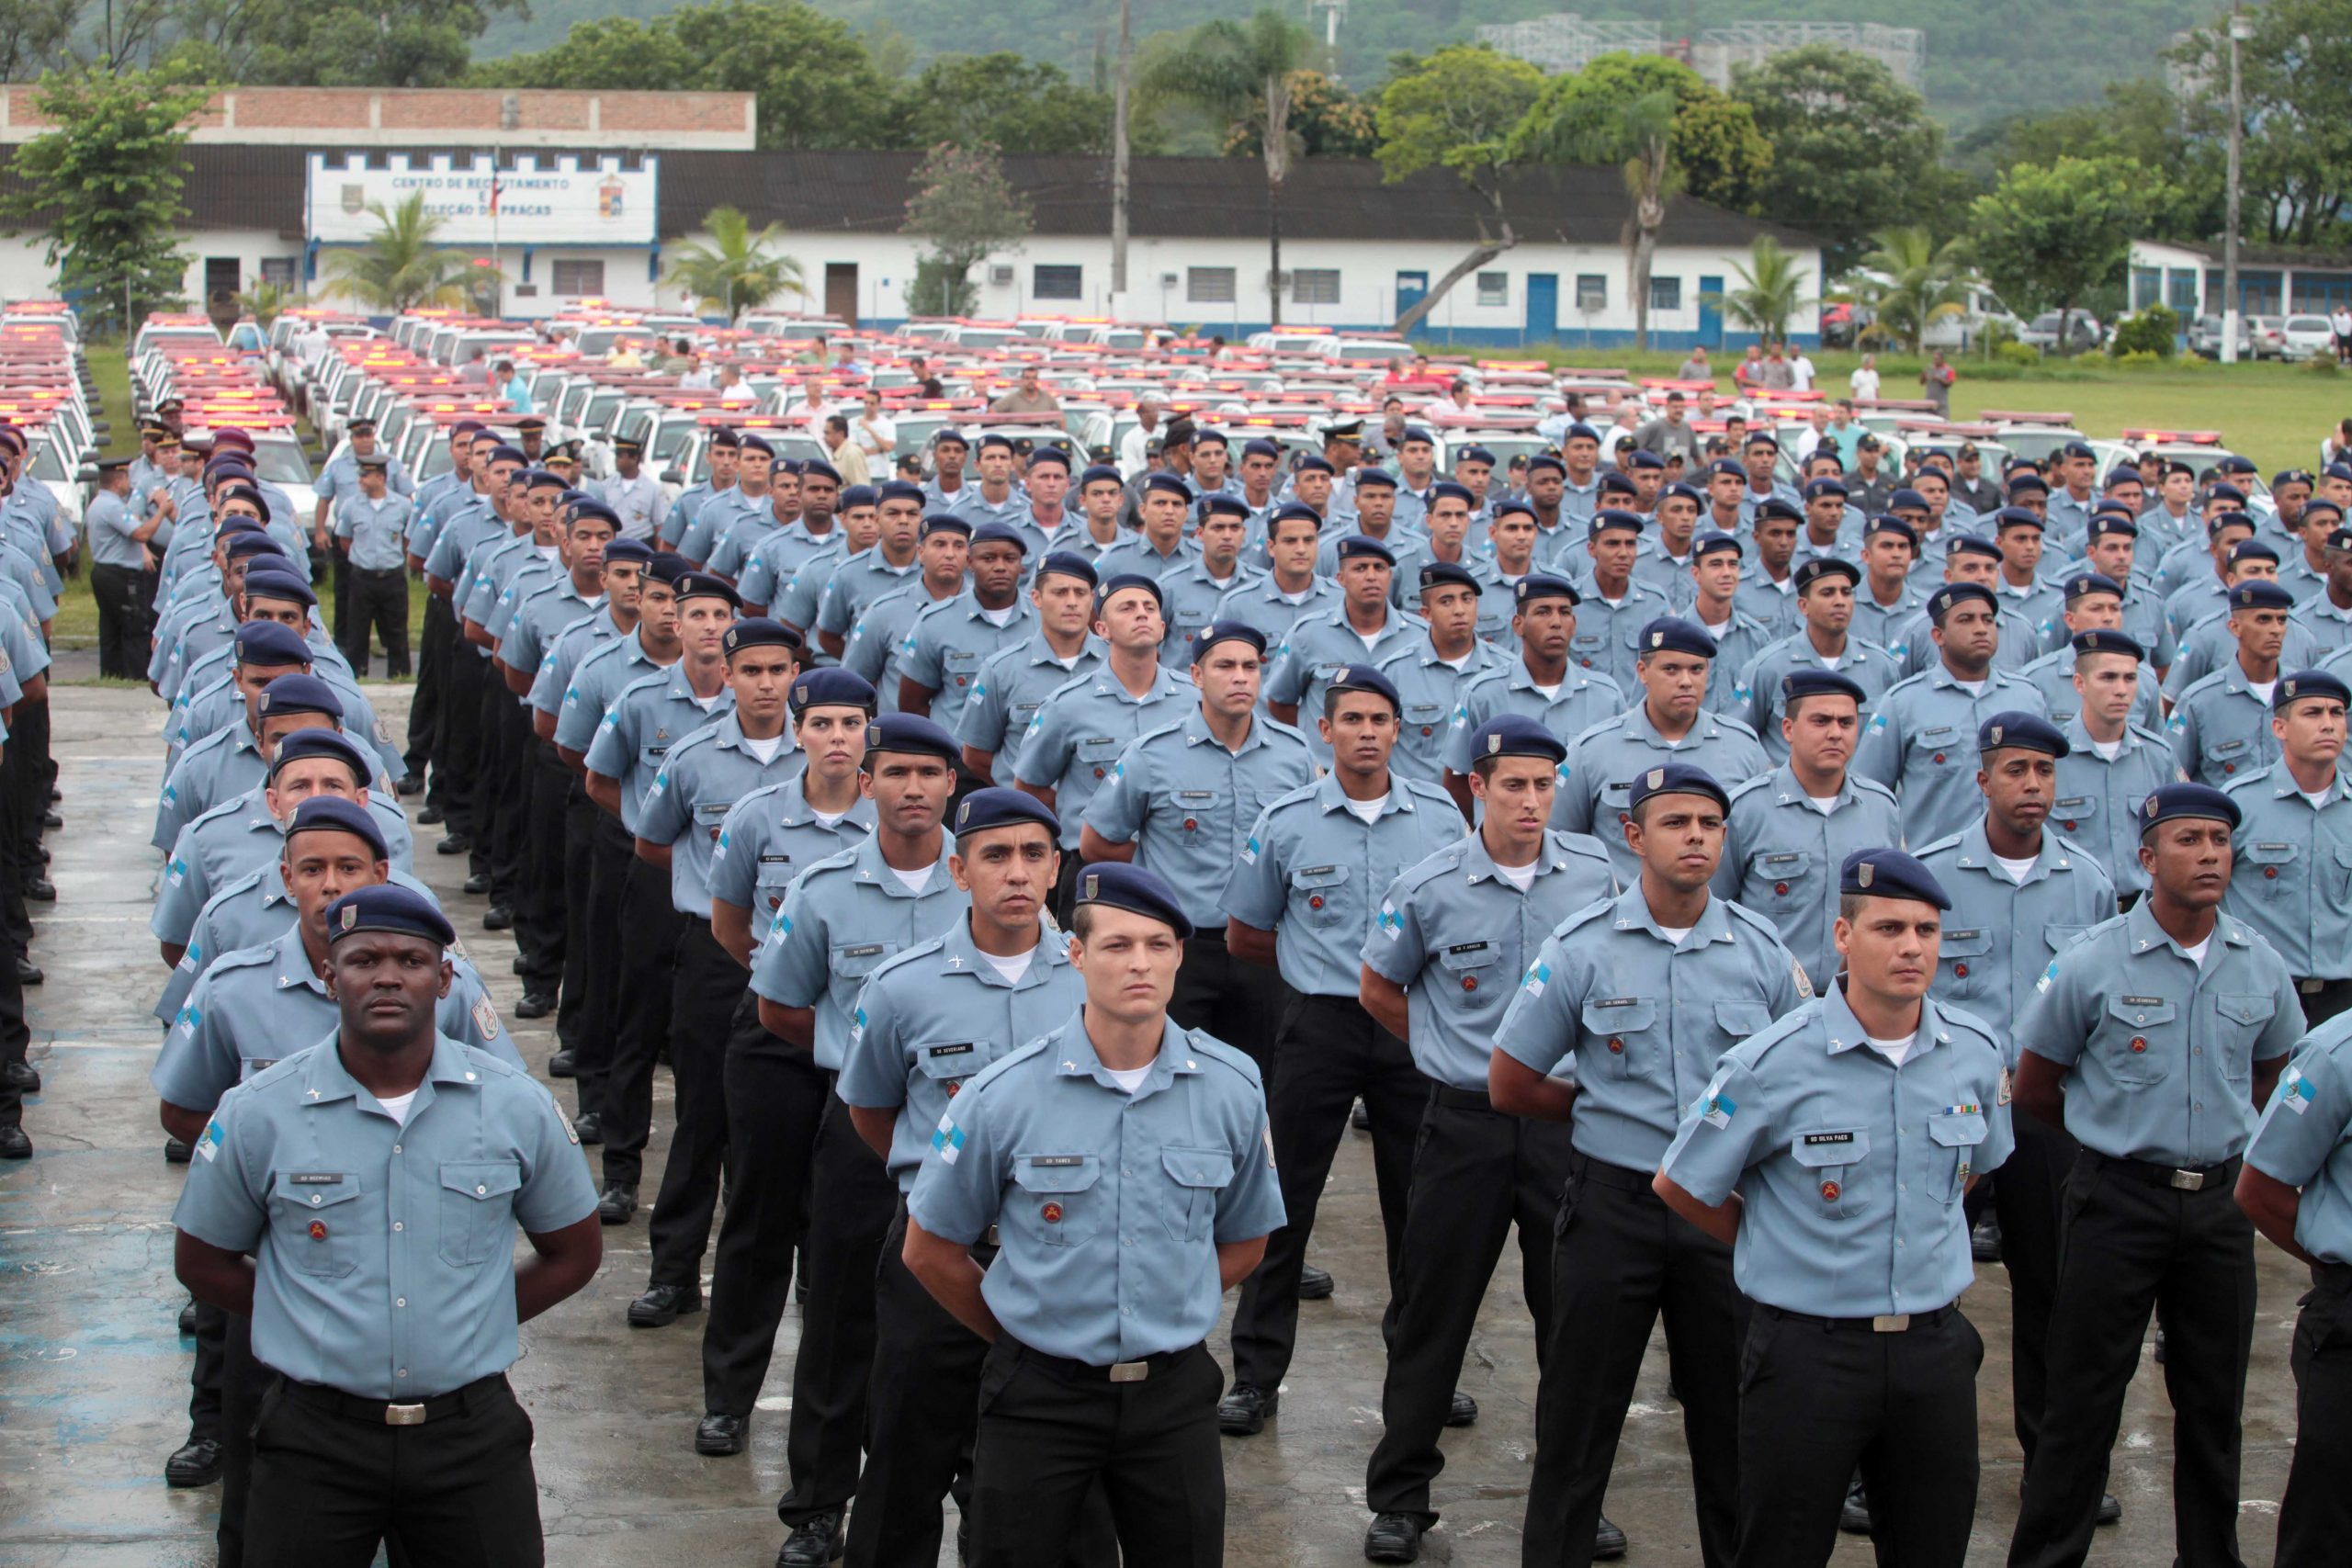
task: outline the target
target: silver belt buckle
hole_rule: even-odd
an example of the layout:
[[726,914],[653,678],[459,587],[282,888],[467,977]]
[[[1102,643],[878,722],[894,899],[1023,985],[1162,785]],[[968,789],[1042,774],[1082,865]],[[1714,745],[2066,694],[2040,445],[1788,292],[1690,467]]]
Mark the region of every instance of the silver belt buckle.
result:
[[2205,1174],[2198,1171],[2174,1169],[2169,1176],[2168,1186],[2185,1191],[2194,1192],[2201,1190],[2206,1182]]
[[2300,993],[2306,995],[2317,995],[2325,988],[2326,982],[2324,978],[2309,977],[2297,982]]
[[1108,1380],[1114,1383],[1139,1382],[1147,1380],[1149,1370],[1148,1362],[1140,1360],[1114,1363],[1109,1368]]
[[980,1244],[991,1247],[1000,1247],[1000,1234],[998,1225],[990,1224],[985,1231]]
[[1911,1315],[1907,1314],[1877,1314],[1871,1320],[1873,1333],[1898,1333],[1907,1331],[1911,1323]]
[[385,1425],[398,1427],[420,1426],[425,1423],[425,1405],[421,1403],[407,1404],[389,1404],[385,1406],[384,1416]]

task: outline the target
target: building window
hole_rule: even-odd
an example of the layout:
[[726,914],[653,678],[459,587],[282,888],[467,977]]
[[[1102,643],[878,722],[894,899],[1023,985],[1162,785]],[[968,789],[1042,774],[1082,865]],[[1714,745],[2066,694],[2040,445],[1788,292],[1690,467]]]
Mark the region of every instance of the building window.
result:
[[1507,307],[1509,303],[1509,276],[1507,272],[1480,272],[1476,276],[1477,304],[1482,307]]
[[1668,312],[1680,310],[1682,302],[1682,280],[1679,277],[1652,276],[1649,287],[1649,308],[1654,312]]
[[1604,275],[1577,275],[1576,281],[1576,307],[1579,312],[1589,314],[1598,313],[1606,310],[1608,303],[1607,279]]
[[2194,269],[2175,268],[2167,271],[2166,277],[2169,296],[2168,304],[2177,312],[2188,317],[2198,313],[2198,277]]
[[1037,299],[1079,300],[1083,299],[1080,265],[1038,265],[1034,267],[1033,294]]
[[605,289],[605,262],[600,259],[557,259],[552,262],[551,290],[558,297],[602,296]]
[[1193,303],[1233,303],[1236,299],[1236,269],[1231,267],[1195,267],[1187,268],[1187,301]]
[[1335,305],[1340,302],[1340,275],[1338,269],[1295,269],[1293,274],[1293,303],[1308,305]]
[[264,283],[290,288],[296,284],[298,257],[263,257],[260,262],[260,276]]

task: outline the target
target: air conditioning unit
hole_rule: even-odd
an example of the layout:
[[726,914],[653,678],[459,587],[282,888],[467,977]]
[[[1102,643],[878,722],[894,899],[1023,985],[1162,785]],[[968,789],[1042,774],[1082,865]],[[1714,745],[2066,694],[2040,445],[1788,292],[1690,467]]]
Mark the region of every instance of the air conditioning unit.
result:
[[1268,287],[1271,290],[1279,291],[1289,289],[1293,283],[1293,273],[1285,272],[1270,272],[1267,278]]
[[993,286],[1004,287],[1012,285],[1015,279],[1014,266],[1009,265],[993,265],[989,267],[989,281]]
[[1163,289],[1171,289],[1179,286],[1181,279],[1179,273],[1166,272],[1159,275],[1159,287]]

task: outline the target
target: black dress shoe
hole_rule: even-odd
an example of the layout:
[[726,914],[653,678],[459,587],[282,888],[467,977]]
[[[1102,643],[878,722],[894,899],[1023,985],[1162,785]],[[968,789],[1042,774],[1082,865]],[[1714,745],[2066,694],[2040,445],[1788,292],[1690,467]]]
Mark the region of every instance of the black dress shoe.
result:
[[64,822],[61,815],[52,809],[43,813],[43,825],[45,829],[62,829]]
[[436,852],[443,855],[454,855],[467,852],[472,848],[473,840],[469,835],[453,832],[441,839],[435,845]]
[[5,1073],[5,1081],[20,1093],[30,1094],[40,1092],[42,1085],[40,1074],[27,1061],[9,1060],[0,1071]]
[[470,896],[481,896],[490,893],[492,883],[491,878],[487,873],[478,873],[469,876],[463,885],[462,891]]
[[2160,1323],[2155,1328],[2154,1339],[2153,1359],[2156,1365],[2165,1365],[2167,1358],[2166,1337],[2163,1326]]
[[2095,1517],[2095,1523],[2099,1526],[2109,1526],[2119,1524],[2122,1516],[2120,1500],[2112,1495],[2103,1493]]
[[1997,1216],[1988,1213],[1973,1226],[1970,1233],[1970,1244],[1973,1260],[1981,1263],[1996,1263],[2001,1260],[2002,1233]]
[[1368,1108],[1359,1100],[1352,1108],[1350,1120],[1351,1126],[1357,1131],[1370,1133],[1372,1126]]
[[515,1008],[515,1017],[526,1020],[536,1020],[548,1016],[556,1010],[556,998],[551,993],[526,989]]
[[1445,1426],[1452,1428],[1465,1428],[1476,1424],[1480,1411],[1473,1397],[1457,1389],[1452,1395]]
[[444,812],[439,806],[428,805],[419,810],[415,818],[418,824],[425,826],[441,825],[446,819]]
[[51,804],[61,804],[64,797],[61,790],[52,784],[47,791],[47,799]]
[[845,1539],[841,1515],[831,1513],[817,1516],[794,1528],[776,1557],[776,1568],[825,1568],[843,1556]]
[[29,1158],[33,1151],[30,1139],[20,1125],[12,1123],[0,1127],[0,1159],[19,1160]]
[[513,910],[509,906],[503,904],[492,904],[484,913],[481,921],[482,928],[486,931],[496,931],[511,929],[514,923]]
[[164,1474],[168,1484],[175,1488],[194,1488],[210,1484],[221,1478],[222,1456],[220,1441],[212,1438],[193,1439],[173,1453],[167,1461]]
[[412,796],[421,793],[424,786],[423,777],[413,773],[406,773],[394,782],[395,795],[403,797]]
[[22,890],[23,896],[28,901],[46,903],[54,903],[57,899],[57,890],[53,883],[46,877],[34,877],[27,881]]
[[176,1138],[167,1136],[164,1148],[164,1157],[169,1165],[187,1165],[193,1156],[189,1144]]
[[713,1457],[731,1456],[741,1453],[747,1438],[748,1416],[709,1412],[697,1424],[694,1444],[696,1454]]
[[626,1314],[628,1323],[634,1327],[656,1327],[668,1325],[680,1316],[700,1312],[705,1304],[698,1286],[655,1285],[629,1303]]
[[1418,1560],[1420,1551],[1420,1540],[1426,1528],[1417,1517],[1400,1512],[1378,1515],[1368,1530],[1364,1540],[1363,1554],[1369,1562],[1408,1564]]
[[599,1113],[588,1112],[577,1117],[572,1124],[582,1145],[601,1145],[604,1141]]
[[16,973],[19,986],[40,986],[45,978],[42,970],[28,959],[20,955],[16,960]]
[[1226,1435],[1240,1437],[1253,1436],[1262,1431],[1268,1419],[1277,1413],[1279,1406],[1279,1393],[1249,1383],[1235,1383],[1216,1406],[1219,1430]]
[[1869,1535],[1871,1529],[1871,1519],[1869,1503],[1860,1476],[1858,1472],[1851,1479],[1839,1517],[1839,1529],[1848,1534]]
[[192,1299],[182,1307],[177,1316],[177,1331],[183,1337],[194,1336],[198,1325],[198,1305]]
[[635,1188],[616,1183],[605,1189],[598,1201],[598,1217],[606,1225],[627,1224],[637,1208],[637,1192]]
[[523,977],[526,973],[526,964],[523,956],[519,952],[510,964],[511,971],[516,977]]
[[1599,1519],[1596,1528],[1593,1556],[1596,1561],[1610,1561],[1623,1557],[1627,1549],[1627,1539],[1623,1530],[1604,1517]]
[[548,1076],[556,1078],[569,1078],[576,1076],[576,1058],[572,1050],[565,1047],[552,1054],[547,1065]]
[[1331,1298],[1335,1290],[1335,1282],[1329,1272],[1310,1265],[1303,1265],[1297,1296],[1300,1301],[1317,1301]]

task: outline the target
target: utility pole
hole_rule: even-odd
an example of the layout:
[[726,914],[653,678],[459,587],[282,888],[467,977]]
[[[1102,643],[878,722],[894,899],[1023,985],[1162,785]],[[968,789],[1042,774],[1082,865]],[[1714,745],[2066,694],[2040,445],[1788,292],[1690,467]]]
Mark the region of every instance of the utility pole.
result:
[[2226,202],[2221,357],[2225,365],[2237,362],[2241,305],[2238,275],[2239,241],[2241,223],[2241,165],[2243,130],[2241,43],[2253,36],[2253,21],[2243,13],[2233,10],[2227,20],[2230,118],[2227,141]]
[[1130,168],[1129,130],[1131,53],[1131,0],[1120,0],[1118,40],[1114,85],[1114,147],[1111,286],[1114,316],[1120,314],[1128,290],[1128,263]]

